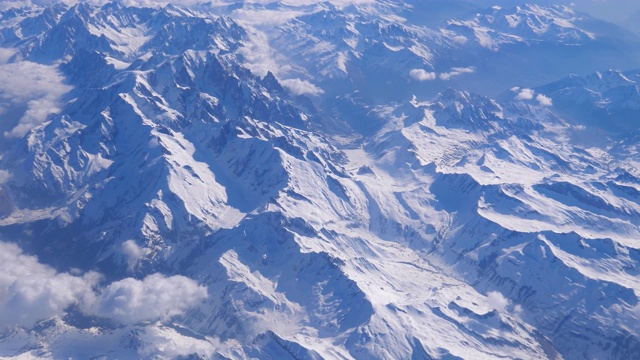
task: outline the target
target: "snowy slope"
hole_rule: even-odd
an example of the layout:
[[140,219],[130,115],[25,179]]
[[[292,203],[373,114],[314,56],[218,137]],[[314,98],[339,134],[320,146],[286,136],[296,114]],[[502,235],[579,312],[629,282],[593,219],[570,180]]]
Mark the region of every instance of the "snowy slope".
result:
[[538,90],[547,94],[554,99],[554,106],[568,118],[576,121],[587,122],[597,127],[615,132],[636,130],[638,126],[637,120],[640,109],[640,94],[637,83],[638,76],[636,71],[624,73],[620,71],[609,70],[602,72],[598,72],[585,76],[571,75],[558,81],[539,88]]
[[588,42],[596,39],[596,35],[579,27],[580,23],[585,20],[579,16],[570,8],[566,6],[543,7],[536,5],[517,6],[513,9],[506,9],[496,6],[487,11],[478,14],[471,20],[450,20],[447,27],[463,32],[473,34],[472,39],[482,46],[491,49],[497,50],[502,44],[534,42],[544,41],[553,43],[576,44]]
[[[36,7],[2,12],[0,38],[3,71],[36,69],[56,92],[21,94],[7,86],[0,91],[13,110],[7,113],[7,149],[0,158],[0,248],[7,254],[0,266],[0,314],[24,313],[13,323],[0,317],[0,358],[35,359],[82,358],[434,359],[629,358],[640,356],[639,321],[640,160],[635,138],[595,145],[577,140],[592,124],[558,116],[544,99],[526,98],[503,101],[445,87],[484,70],[471,55],[480,50],[509,56],[507,41],[487,50],[458,28],[434,28],[399,17],[413,11],[405,2],[384,1],[353,6],[325,3],[128,7],[121,4]],[[574,15],[567,8],[517,7],[521,23],[489,20],[488,12],[510,20],[513,13],[496,8],[458,26],[490,28],[495,40],[511,39],[517,45],[595,42],[593,34],[566,19]],[[600,93],[636,84],[634,79],[612,72],[565,83]],[[560,104],[553,87],[534,90]],[[609,96],[611,106],[625,107],[626,96]],[[41,83],[27,77],[23,89],[39,88]],[[43,101],[51,107],[37,113]],[[431,81],[438,86],[421,91]]]
[[[436,10],[443,5],[397,1],[379,1],[352,7],[337,7],[326,3],[297,7],[290,5],[254,5],[230,12],[230,16],[238,16],[242,25],[250,29],[251,52],[248,66],[259,73],[271,69],[283,83],[297,84],[296,90],[331,101],[349,88],[377,104],[404,100],[415,94],[429,98],[449,87],[461,87],[485,94],[496,95],[513,86],[540,86],[571,73],[585,73],[608,68],[635,68],[639,58],[640,39],[625,30],[562,6],[544,7],[535,5],[483,8],[467,12],[460,10],[453,13],[456,17],[441,23],[432,24],[423,20],[429,16],[424,14],[432,5]],[[271,16],[277,20],[265,24],[259,20]],[[272,46],[267,50],[263,47],[266,41]],[[460,2],[459,6],[464,8],[470,4]],[[283,15],[273,16],[279,10]],[[266,59],[276,59],[268,64]]]
[[[637,168],[625,161],[620,162],[597,148],[581,148],[566,142],[573,129],[547,111],[518,104],[502,106],[466,93],[451,92],[432,102],[413,104],[395,111],[406,126],[385,136],[409,141],[408,154],[419,162],[422,175],[427,172],[426,183],[441,208],[452,216],[449,227],[440,231],[431,251],[446,259],[480,289],[499,291],[511,301],[508,306],[543,333],[548,329],[547,334],[560,353],[569,358],[632,357],[637,349],[636,341],[621,346],[622,339],[637,336],[638,327],[634,323],[637,292],[636,274],[638,226],[638,203],[634,196],[628,197],[637,186]],[[596,343],[610,343],[615,353],[601,352]],[[622,180],[621,174],[628,174],[632,170],[631,182]]]

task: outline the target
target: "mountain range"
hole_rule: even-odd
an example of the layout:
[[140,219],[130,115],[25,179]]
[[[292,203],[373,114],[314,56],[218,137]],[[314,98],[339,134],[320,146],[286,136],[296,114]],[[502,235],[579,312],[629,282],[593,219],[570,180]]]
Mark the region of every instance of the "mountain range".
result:
[[483,5],[460,1],[336,1],[223,2],[171,4],[132,2],[25,4],[0,11],[0,115],[3,136],[0,147],[0,359],[631,359],[640,357],[640,183],[638,69],[639,35],[561,4]]

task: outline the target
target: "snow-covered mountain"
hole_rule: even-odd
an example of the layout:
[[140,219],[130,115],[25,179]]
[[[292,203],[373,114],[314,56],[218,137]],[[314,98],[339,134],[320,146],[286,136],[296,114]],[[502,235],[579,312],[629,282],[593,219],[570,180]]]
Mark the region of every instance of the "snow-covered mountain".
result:
[[540,87],[538,90],[547,94],[554,99],[554,104],[557,110],[562,113],[569,119],[577,122],[588,123],[593,126],[615,132],[626,132],[638,129],[638,116],[640,112],[640,93],[637,83],[639,76],[637,70],[624,73],[620,71],[608,70],[609,71],[598,72],[585,76],[578,76],[573,74],[556,82]]
[[[300,93],[323,95],[332,102],[347,90],[356,91],[369,102],[383,104],[388,101],[400,101],[415,95],[431,97],[449,87],[459,87],[495,96],[514,86],[540,86],[572,73],[588,73],[607,68],[637,68],[640,51],[640,39],[628,31],[577,12],[566,6],[543,7],[535,5],[485,8],[467,12],[470,5],[463,2],[451,2],[445,6],[436,1],[422,2],[380,1],[357,6],[340,7],[327,3],[297,7],[283,4],[253,5],[227,12],[228,16],[236,16],[243,26],[250,28],[249,68],[263,75],[268,69],[275,72],[285,85]],[[439,23],[425,21],[427,9],[455,8],[457,4],[461,9],[450,12],[457,17]],[[270,48],[266,49],[261,45],[269,41]],[[285,15],[273,16],[274,11]]]
[[[513,61],[508,71],[526,72],[529,65],[513,53],[526,47],[550,57],[559,46],[576,57],[593,52],[598,41],[612,45],[621,63],[632,63],[636,50],[616,48],[582,16],[565,7],[520,6],[513,9],[480,9],[470,18],[444,22],[420,21],[421,3],[394,1],[302,2],[134,6],[121,3],[32,6],[0,12],[0,72],[5,80],[0,92],[4,136],[0,167],[0,358],[301,359],[596,359],[628,359],[640,356],[640,284],[637,279],[640,256],[640,178],[637,133],[596,143],[583,139],[593,123],[559,107],[606,104],[608,109],[634,109],[631,97],[613,95],[635,86],[635,77],[616,72],[568,78],[541,88],[527,76],[497,80],[495,86],[519,86],[500,101],[474,92],[504,63],[477,63],[486,54]],[[451,3],[447,9],[463,16],[470,3]],[[598,67],[604,56],[584,67]]]

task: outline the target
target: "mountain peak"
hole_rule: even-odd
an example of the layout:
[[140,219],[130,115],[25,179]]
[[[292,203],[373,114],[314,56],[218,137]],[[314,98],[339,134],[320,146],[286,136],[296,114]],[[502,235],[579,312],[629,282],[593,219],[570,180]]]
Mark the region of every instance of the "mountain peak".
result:
[[[634,43],[565,8],[533,5],[485,9],[470,1],[335,1],[326,2],[253,2],[141,6],[144,2],[82,3],[69,8],[32,6],[1,15],[0,27],[0,108],[4,129],[0,153],[0,355],[11,358],[134,358],[175,359],[318,358],[364,359],[521,358],[638,358],[638,324],[640,209],[638,125],[640,98],[637,72],[600,71],[637,65]],[[430,12],[459,15],[446,26],[432,26],[425,18]],[[613,125],[626,121],[625,131],[612,132]]]

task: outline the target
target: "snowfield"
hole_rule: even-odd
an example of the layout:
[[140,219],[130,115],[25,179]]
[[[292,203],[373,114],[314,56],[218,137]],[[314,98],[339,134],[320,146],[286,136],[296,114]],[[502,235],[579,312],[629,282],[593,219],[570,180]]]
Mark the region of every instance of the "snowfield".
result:
[[[623,30],[563,6],[526,5],[465,10],[468,4],[386,0],[370,1],[209,3],[185,5],[122,2],[33,5],[0,10],[0,111],[3,135],[0,145],[0,359],[631,359],[640,357],[640,204],[639,101],[637,60],[640,39],[629,34],[613,42]],[[456,16],[435,25],[421,16],[431,5]]]

